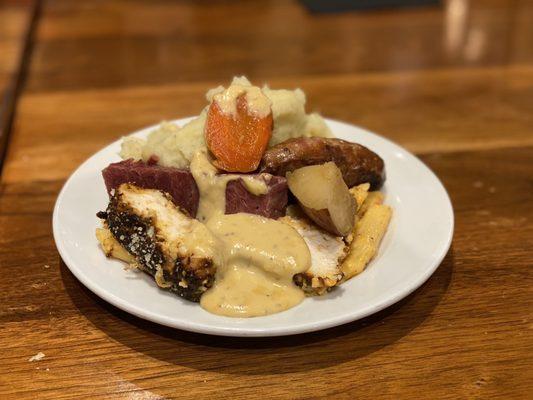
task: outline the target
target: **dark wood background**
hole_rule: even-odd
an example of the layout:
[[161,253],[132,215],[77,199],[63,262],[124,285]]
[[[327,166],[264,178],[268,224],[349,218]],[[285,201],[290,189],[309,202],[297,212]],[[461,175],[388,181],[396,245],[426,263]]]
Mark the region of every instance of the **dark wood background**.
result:
[[[310,14],[296,1],[41,1],[0,1],[0,79],[2,136],[8,144],[0,182],[0,399],[296,398],[322,398],[530,398],[533,390],[533,278],[533,2],[526,0],[448,0],[442,6],[333,14]],[[268,82],[272,87],[301,87],[308,94],[308,109],[372,129],[413,151],[442,179],[452,198],[457,219],[453,246],[434,276],[410,297],[370,318],[326,331],[292,337],[248,340],[195,335],[145,322],[108,305],[84,288],[70,273],[56,251],[51,232],[51,213],[59,189],[77,165],[98,149],[128,132],[164,119],[194,115],[203,106],[205,89],[226,82],[235,74],[245,74],[258,83]],[[40,351],[46,355],[41,361],[27,361]]]

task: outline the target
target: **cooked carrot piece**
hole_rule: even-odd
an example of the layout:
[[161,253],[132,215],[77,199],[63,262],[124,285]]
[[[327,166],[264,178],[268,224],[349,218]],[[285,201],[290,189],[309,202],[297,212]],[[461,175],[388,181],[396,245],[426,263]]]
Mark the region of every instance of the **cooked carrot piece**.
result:
[[224,113],[218,103],[214,100],[209,108],[206,122],[205,135],[207,146],[215,158],[213,164],[218,168],[230,172],[250,172],[256,170],[272,134],[273,121],[272,112],[265,117],[254,116],[249,110],[246,97],[243,93],[236,98],[236,114]]

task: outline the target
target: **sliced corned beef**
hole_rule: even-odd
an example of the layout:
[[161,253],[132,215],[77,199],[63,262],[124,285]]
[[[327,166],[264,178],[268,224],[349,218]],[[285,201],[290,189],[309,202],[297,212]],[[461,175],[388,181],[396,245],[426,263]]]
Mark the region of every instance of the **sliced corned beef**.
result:
[[111,164],[102,171],[103,178],[108,192],[124,183],[132,183],[142,188],[149,189],[156,189],[169,193],[175,204],[188,212],[191,216],[195,217],[198,208],[199,194],[195,180],[189,170],[155,165],[148,165],[141,161],[136,161],[129,159],[123,161]]
[[[199,200],[199,192],[195,181],[189,170],[161,166],[128,159],[123,161],[111,164],[102,171],[103,176],[108,193],[125,183],[132,183],[142,188],[149,189],[156,189],[169,193],[175,204],[189,213],[192,217],[196,216]],[[226,188],[226,214],[232,214],[242,212],[260,215],[270,218],[278,218],[285,215],[288,195],[287,183],[285,178],[264,173],[261,174],[269,190],[266,194],[257,196],[249,192],[241,179],[237,179],[229,182]]]
[[239,179],[228,182],[226,189],[226,206],[225,213],[228,214],[243,212],[260,215],[269,218],[277,219],[285,214],[288,198],[288,189],[287,182],[285,178],[268,174],[261,174],[266,177],[265,181],[269,190],[265,195],[256,196],[248,191],[243,181]]

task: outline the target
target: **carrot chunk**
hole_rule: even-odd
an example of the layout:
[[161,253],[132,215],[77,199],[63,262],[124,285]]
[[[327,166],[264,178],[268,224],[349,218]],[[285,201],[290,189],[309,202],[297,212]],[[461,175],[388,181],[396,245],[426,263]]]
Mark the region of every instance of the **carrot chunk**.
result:
[[265,151],[272,134],[273,120],[271,111],[266,117],[259,117],[250,112],[245,94],[241,94],[236,99],[236,113],[224,113],[216,100],[212,102],[208,111],[205,129],[205,135],[207,147],[215,157],[213,164],[218,168],[230,172],[240,172],[244,173],[256,170]]

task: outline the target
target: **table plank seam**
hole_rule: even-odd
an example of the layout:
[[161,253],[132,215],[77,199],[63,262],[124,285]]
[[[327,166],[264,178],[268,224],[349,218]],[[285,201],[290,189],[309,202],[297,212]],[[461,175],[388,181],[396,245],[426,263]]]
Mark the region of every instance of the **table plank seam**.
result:
[[18,58],[17,68],[12,74],[7,87],[6,92],[1,101],[0,108],[0,177],[1,175],[8,146],[11,134],[12,126],[16,112],[18,101],[21,95],[30,62],[35,34],[41,8],[41,0],[34,0],[32,4],[27,28],[24,37],[24,44]]

